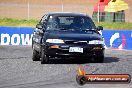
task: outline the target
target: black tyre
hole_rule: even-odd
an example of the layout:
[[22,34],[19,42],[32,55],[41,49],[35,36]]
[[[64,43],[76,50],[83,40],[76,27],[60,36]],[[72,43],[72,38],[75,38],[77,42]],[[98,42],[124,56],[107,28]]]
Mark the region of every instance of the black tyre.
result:
[[94,58],[94,62],[97,63],[103,63],[104,61],[104,56],[97,56],[95,57]]
[[33,49],[32,60],[35,61],[40,61],[40,57],[37,51]]
[[43,49],[41,52],[41,64],[48,64],[49,62],[49,58],[45,53]]

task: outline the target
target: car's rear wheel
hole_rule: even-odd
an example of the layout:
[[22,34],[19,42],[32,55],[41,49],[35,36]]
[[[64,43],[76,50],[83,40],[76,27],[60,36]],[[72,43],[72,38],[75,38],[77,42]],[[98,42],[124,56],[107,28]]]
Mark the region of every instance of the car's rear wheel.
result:
[[35,61],[39,61],[40,59],[40,57],[37,51],[33,49],[32,60]]
[[43,49],[41,52],[41,64],[48,64],[49,62],[49,58],[45,53]]
[[97,63],[103,63],[104,61],[104,55],[100,56],[98,56],[94,57],[94,62]]

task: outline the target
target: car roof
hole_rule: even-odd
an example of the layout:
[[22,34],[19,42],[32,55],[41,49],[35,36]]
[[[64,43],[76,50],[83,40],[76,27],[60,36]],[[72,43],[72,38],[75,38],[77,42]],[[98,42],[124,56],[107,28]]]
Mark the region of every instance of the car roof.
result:
[[67,12],[50,12],[52,13],[48,13],[48,15],[53,16],[53,15],[58,16],[87,16],[87,15],[83,13],[79,13]]

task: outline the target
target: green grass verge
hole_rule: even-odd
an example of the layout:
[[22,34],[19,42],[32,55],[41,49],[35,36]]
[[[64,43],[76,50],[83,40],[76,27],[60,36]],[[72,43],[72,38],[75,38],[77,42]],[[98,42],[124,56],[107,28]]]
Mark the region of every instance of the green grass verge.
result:
[[[38,22],[40,21],[36,19],[24,20],[26,19],[19,19],[5,18],[0,18],[0,26],[9,26],[24,27],[35,27]],[[125,29],[126,30],[132,30],[132,23],[120,22],[99,22],[101,23],[96,23],[96,26],[103,26],[105,30],[106,29],[112,29],[110,30],[115,29],[117,30],[117,29],[121,30]]]
[[5,18],[0,18],[0,26],[10,26],[23,27],[35,27],[36,25],[39,21],[40,20],[34,19],[27,20],[23,19],[19,19]]
[[128,30],[132,30],[132,23],[122,22],[99,22],[101,23],[96,23],[96,26],[100,26],[100,25],[104,27],[106,29],[111,29],[124,30],[122,29]]

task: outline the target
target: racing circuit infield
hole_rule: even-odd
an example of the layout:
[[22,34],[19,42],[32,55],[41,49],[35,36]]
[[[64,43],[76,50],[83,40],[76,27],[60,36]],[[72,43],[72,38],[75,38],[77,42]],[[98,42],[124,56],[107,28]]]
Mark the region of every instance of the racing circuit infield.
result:
[[51,60],[51,64],[47,64],[41,65],[39,61],[33,62],[31,58],[32,56],[32,51],[31,46],[0,46],[0,88],[82,88],[80,87],[87,88],[132,88],[132,82],[129,84],[85,84],[84,86],[80,86],[77,84],[75,79],[77,71],[76,71],[78,66],[82,65],[84,67],[88,74],[92,73],[92,72],[96,74],[128,74],[132,75],[132,51],[130,50],[121,50],[123,51],[107,49],[105,53],[105,59],[104,63],[92,63],[88,61],[81,61],[76,59],[72,60],[68,59],[69,60],[62,60],[64,59],[58,60]]

